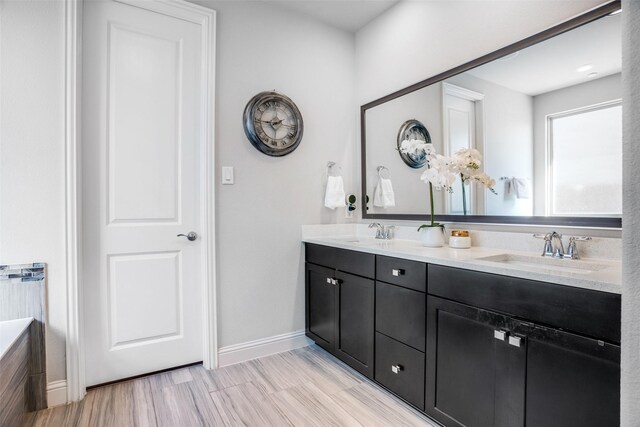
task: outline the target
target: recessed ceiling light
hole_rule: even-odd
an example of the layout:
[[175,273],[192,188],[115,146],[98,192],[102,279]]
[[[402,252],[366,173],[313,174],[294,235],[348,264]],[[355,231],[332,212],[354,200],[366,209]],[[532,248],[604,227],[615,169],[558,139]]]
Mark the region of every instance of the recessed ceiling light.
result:
[[598,75],[598,73],[596,72],[591,72],[593,73],[589,73],[587,76],[588,78],[592,78]]
[[584,65],[576,69],[577,72],[585,72],[593,68],[594,67],[590,64],[586,64],[588,65]]

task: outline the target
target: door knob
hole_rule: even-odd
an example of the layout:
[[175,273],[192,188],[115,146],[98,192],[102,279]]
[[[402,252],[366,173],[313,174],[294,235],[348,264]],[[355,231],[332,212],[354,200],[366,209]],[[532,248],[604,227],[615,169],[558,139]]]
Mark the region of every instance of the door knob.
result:
[[178,234],[177,237],[185,237],[190,241],[194,241],[196,240],[198,236],[195,232],[192,231],[187,234]]

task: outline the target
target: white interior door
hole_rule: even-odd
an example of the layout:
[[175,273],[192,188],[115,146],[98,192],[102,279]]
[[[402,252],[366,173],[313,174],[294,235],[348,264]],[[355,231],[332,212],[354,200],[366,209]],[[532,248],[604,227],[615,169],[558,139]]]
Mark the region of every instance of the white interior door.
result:
[[176,235],[201,230],[199,153],[200,141],[200,25],[130,5],[108,1],[85,1],[83,15],[83,80],[82,95],[83,117],[82,149],[83,241],[84,336],[87,386],[94,385],[202,360],[201,238],[192,241]]
[[[461,149],[476,148],[476,125],[475,102],[471,100],[451,94],[445,93],[444,98],[445,144],[447,154],[450,155]],[[454,215],[463,215],[463,202],[459,179],[455,182],[454,193],[449,193],[447,197],[447,213]],[[465,189],[465,194],[467,210],[467,214],[477,214],[474,208],[475,194],[475,189],[472,182]]]

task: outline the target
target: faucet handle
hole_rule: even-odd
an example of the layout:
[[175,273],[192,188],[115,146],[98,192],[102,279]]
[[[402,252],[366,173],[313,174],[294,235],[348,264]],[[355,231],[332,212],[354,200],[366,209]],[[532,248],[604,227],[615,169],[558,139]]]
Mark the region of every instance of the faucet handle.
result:
[[543,252],[540,256],[553,256],[554,253],[552,241],[553,233],[542,234],[536,233],[537,234],[533,234],[533,237],[541,239],[544,239],[544,245]]
[[591,237],[583,236],[577,236],[579,237],[572,236],[569,240],[569,245],[567,250],[567,254],[565,254],[565,258],[573,259],[575,260],[580,258],[578,252],[576,241],[588,241],[593,239]]
[[393,231],[396,227],[394,225],[390,225],[386,226],[387,225],[383,226],[383,238],[387,240],[391,240],[393,237]]

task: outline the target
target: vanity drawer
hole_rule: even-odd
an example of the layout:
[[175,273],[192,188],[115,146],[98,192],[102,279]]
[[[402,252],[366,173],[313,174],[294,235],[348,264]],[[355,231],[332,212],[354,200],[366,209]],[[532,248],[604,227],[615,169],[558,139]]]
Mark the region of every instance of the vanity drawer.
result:
[[397,258],[382,256],[376,256],[376,279],[382,281],[423,292],[426,292],[426,286],[427,268],[425,263]]
[[345,272],[369,278],[374,278],[375,272],[375,255],[366,253],[307,243],[306,246],[306,261],[312,263]]
[[376,330],[403,343],[421,351],[425,351],[425,341],[426,333],[425,329],[426,315],[426,294],[413,290],[376,281],[376,313],[375,318]]
[[425,357],[423,353],[379,333],[376,333],[375,355],[375,380],[395,393],[402,398],[421,410],[424,410],[425,361]]
[[430,294],[477,307],[500,312],[541,324],[578,333],[595,338],[615,343],[620,343],[621,319],[621,296],[617,294],[494,274],[435,265],[430,265],[428,275]]

